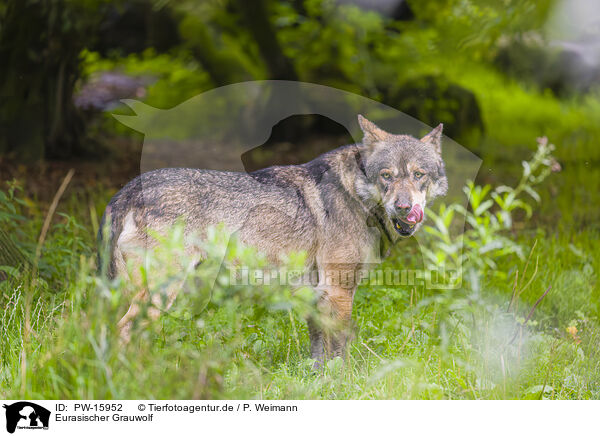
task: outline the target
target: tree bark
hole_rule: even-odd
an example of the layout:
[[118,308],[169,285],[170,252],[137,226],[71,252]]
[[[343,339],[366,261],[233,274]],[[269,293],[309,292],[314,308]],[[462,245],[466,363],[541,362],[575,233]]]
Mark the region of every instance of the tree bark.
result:
[[261,56],[266,64],[271,79],[292,80],[299,80],[292,62],[284,53],[278,41],[276,32],[269,18],[267,0],[234,0],[236,7],[239,11],[246,27],[258,45]]
[[83,46],[82,36],[73,31],[64,30],[63,13],[65,6],[63,0],[43,0],[36,2],[25,0],[10,0],[0,31],[0,58],[5,67],[0,70],[0,154],[14,154],[19,160],[38,160],[44,158],[66,157],[84,152],[82,140],[83,122],[72,102],[73,89],[79,73],[79,54]]

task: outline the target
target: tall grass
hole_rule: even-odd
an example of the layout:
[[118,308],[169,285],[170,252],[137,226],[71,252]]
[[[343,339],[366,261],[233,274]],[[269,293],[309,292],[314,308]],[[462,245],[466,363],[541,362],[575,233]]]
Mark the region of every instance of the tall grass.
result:
[[[293,290],[286,286],[233,286],[227,268],[222,269],[213,288],[201,268],[182,274],[167,269],[150,290],[161,295],[172,282],[186,282],[173,307],[154,322],[147,315],[147,306],[132,328],[131,342],[121,342],[116,324],[129,305],[130,284],[121,279],[110,281],[95,274],[93,233],[72,216],[60,214],[55,219],[43,248],[38,274],[6,268],[8,279],[1,282],[0,395],[5,397],[46,398],[320,398],[324,399],[421,398],[600,398],[600,377],[597,269],[600,261],[597,233],[589,230],[570,237],[535,235],[516,238],[513,232],[517,211],[506,202],[508,193],[518,191],[512,200],[520,199],[524,210],[536,197],[525,189],[551,162],[547,153],[529,163],[530,171],[516,188],[487,188],[471,185],[466,192],[471,196],[471,209],[454,212],[466,214],[469,223],[463,255],[457,257],[443,231],[450,225],[441,217],[454,207],[449,205],[432,220],[430,253],[439,262],[459,262],[463,267],[462,288],[437,292],[419,284],[392,287],[364,286],[358,290],[353,314],[357,331],[346,361],[330,360],[321,371],[313,372],[304,317],[312,311],[313,296],[309,289]],[[0,198],[0,220],[19,246],[30,253],[34,249],[44,216],[20,197],[16,183]],[[182,231],[176,228],[147,259],[147,268],[165,265],[167,257],[183,256]],[[239,262],[250,267],[265,268],[267,261],[252,249],[230,241],[225,264]],[[415,247],[407,244],[397,248],[380,268],[417,268]],[[220,234],[216,231],[206,243],[207,250],[222,251]],[[293,268],[300,267],[302,256],[288,260]],[[482,250],[485,241],[497,241],[487,250]],[[551,290],[533,307],[549,285]]]

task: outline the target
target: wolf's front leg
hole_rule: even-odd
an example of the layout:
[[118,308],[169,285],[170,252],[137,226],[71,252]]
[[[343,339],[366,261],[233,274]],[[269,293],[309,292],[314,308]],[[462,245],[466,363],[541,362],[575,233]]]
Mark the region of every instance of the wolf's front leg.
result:
[[351,320],[353,301],[354,289],[348,289],[344,287],[330,288],[328,293],[325,297],[329,310],[330,325],[326,326],[324,338],[324,342],[325,352],[328,358],[342,357],[346,358],[346,349],[347,343],[351,335],[352,324]]
[[321,297],[319,304],[318,302],[319,315],[309,317],[307,321],[311,346],[311,357],[316,360],[314,365],[314,369],[318,369],[322,367],[326,359],[331,359],[335,357],[345,357],[345,351],[347,342],[351,335],[351,324],[352,302],[354,292],[347,289],[339,288],[330,289]]
[[311,348],[311,358],[316,360],[313,366],[313,369],[317,369],[321,368],[323,364],[325,359],[324,344],[324,335],[322,326],[320,321],[313,316],[308,318],[307,323],[309,332],[309,336]]

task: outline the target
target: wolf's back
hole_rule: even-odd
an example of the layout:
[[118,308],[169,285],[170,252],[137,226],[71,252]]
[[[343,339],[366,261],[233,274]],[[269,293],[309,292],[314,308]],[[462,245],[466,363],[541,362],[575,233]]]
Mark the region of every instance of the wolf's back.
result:
[[[300,210],[305,208],[305,201],[299,193],[299,187],[302,170],[297,167],[275,167],[249,174],[244,173],[184,168],[168,168],[151,171],[138,176],[122,188],[110,201],[102,218],[98,236],[98,268],[110,278],[114,278],[117,272],[115,262],[115,249],[126,222],[130,224],[130,218],[125,218],[132,212],[136,228],[142,238],[147,229],[160,230],[172,225],[179,217],[184,217],[188,226],[197,230],[222,223],[232,231],[243,225],[249,212],[263,206],[273,207],[289,216],[292,223],[298,220]],[[304,210],[303,216],[309,213]]]

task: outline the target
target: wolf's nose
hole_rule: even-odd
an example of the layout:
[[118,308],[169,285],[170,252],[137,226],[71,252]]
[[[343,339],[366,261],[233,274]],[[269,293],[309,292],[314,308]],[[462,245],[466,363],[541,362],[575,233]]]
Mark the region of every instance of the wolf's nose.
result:
[[405,202],[397,201],[395,204],[395,206],[398,212],[405,215],[409,213],[411,209],[411,205]]
[[411,210],[405,218],[406,221],[411,224],[415,224],[418,223],[422,221],[424,217],[423,210],[422,210],[420,205],[416,203]]

